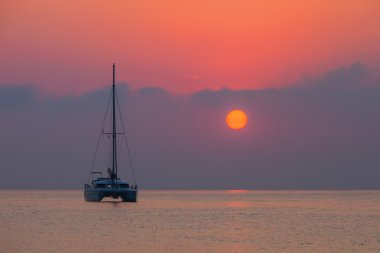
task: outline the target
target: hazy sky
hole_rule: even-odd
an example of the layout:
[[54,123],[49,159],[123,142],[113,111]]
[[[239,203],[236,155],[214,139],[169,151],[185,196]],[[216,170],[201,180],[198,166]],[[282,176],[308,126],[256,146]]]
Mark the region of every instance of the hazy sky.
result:
[[[380,28],[380,2],[376,0],[318,1],[287,0],[231,1],[134,1],[1,0],[0,5],[0,188],[80,188],[86,182],[112,79],[112,63],[116,61],[119,92],[135,164],[138,183],[144,188],[273,189],[379,188],[380,169]],[[224,121],[226,114],[235,107],[244,110],[248,117],[247,127],[239,131],[229,130]],[[131,176],[120,168],[124,176]],[[102,169],[101,158],[97,168]]]
[[0,5],[0,74],[2,83],[34,83],[49,92],[62,94],[81,93],[94,90],[109,83],[108,66],[113,62],[117,62],[119,70],[118,79],[130,83],[133,87],[158,86],[174,92],[186,93],[209,88],[228,87],[232,89],[274,87],[289,85],[303,75],[322,74],[330,69],[360,61],[377,72],[380,68],[380,28],[380,2],[376,0],[254,0],[226,0],[216,1],[184,0],[140,1],[116,0],[103,1],[89,0],[1,0]]

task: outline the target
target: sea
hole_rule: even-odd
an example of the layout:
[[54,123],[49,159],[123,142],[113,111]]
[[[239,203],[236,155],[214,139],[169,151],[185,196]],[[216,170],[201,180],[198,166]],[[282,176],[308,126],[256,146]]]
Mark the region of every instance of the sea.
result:
[[96,203],[84,201],[83,192],[78,190],[25,190],[0,190],[0,253],[52,253],[57,252],[93,253],[118,252],[143,253],[198,253],[303,252],[319,252],[323,253],[336,252],[380,252],[380,191],[274,191],[220,190],[214,191],[140,190],[138,203],[125,203],[109,199]]

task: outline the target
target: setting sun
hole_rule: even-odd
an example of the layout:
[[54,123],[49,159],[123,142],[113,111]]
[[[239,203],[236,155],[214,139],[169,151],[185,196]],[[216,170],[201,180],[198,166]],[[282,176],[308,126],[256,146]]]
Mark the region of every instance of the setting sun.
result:
[[246,113],[241,110],[237,110],[237,109],[229,112],[226,117],[226,122],[228,126],[232,129],[236,129],[237,130],[242,128],[246,126],[247,122],[247,118]]

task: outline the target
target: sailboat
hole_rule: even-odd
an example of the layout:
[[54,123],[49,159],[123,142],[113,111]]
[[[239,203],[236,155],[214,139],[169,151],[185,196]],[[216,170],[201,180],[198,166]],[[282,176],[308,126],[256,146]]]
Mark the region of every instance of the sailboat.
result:
[[[118,103],[118,98],[116,93],[115,80],[115,64],[113,64],[113,76],[112,91],[111,95],[112,99],[111,131],[106,132],[105,125],[106,120],[104,120],[99,137],[93,161],[92,163],[90,175],[88,181],[85,185],[84,190],[84,197],[86,201],[93,201],[97,202],[106,197],[110,197],[114,199],[120,199],[124,202],[137,202],[137,198],[138,192],[137,185],[135,182],[132,162],[125,131],[124,125],[121,114],[119,104],[117,104],[119,109],[121,124],[123,128],[123,132],[118,132],[116,124],[116,100]],[[135,184],[131,184],[127,181],[123,180],[118,177],[117,140],[117,135],[124,134],[131,168],[132,170],[133,180]],[[94,163],[98,149],[100,140],[105,135],[111,143],[110,154],[112,157],[112,162],[106,170],[108,176],[104,177],[102,172],[93,171]],[[108,104],[105,119],[107,117],[109,106],[109,102]],[[94,179],[97,174],[99,176]]]

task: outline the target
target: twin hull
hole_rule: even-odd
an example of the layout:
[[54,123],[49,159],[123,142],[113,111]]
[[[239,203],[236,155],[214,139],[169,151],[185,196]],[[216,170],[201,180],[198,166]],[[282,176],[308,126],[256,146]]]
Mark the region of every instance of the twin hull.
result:
[[105,197],[111,197],[115,199],[119,198],[120,197],[121,198],[123,202],[137,202],[137,189],[125,188],[96,188],[88,187],[90,188],[86,188],[84,192],[84,196],[86,201],[92,201],[96,202],[100,201]]

